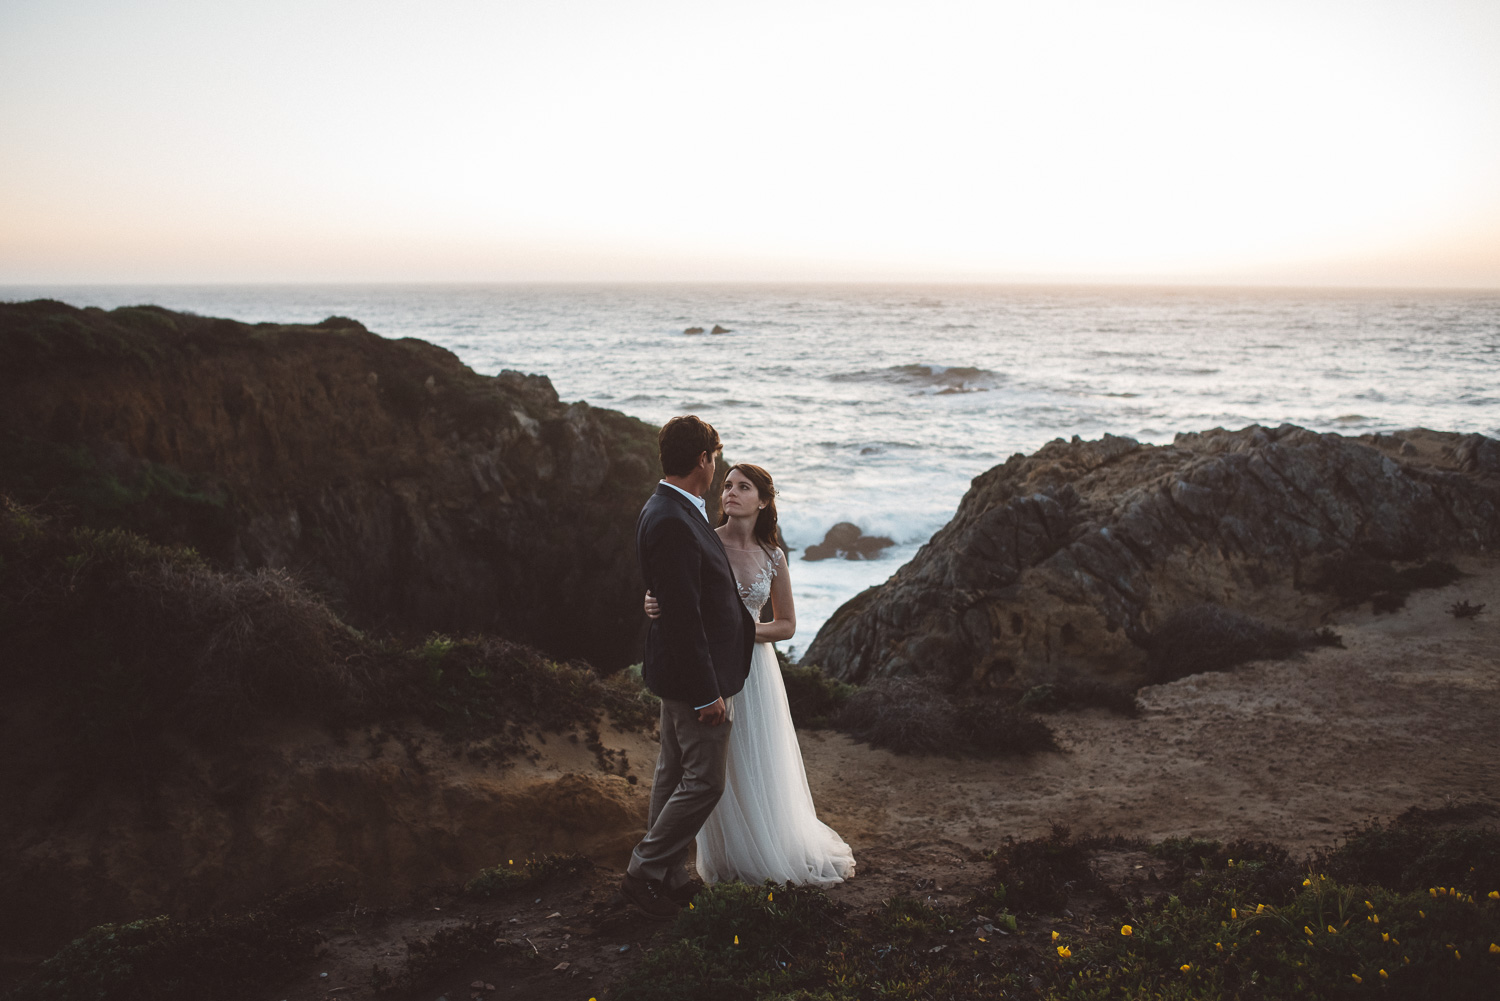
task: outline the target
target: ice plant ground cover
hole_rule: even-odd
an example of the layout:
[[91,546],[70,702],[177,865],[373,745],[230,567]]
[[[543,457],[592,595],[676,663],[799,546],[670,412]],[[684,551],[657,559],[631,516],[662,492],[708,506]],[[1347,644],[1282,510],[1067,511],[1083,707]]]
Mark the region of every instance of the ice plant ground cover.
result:
[[[994,852],[994,881],[967,903],[993,926],[1009,927],[1011,934],[988,933],[971,914],[945,912],[908,897],[893,897],[862,914],[840,907],[814,889],[778,889],[772,902],[763,888],[728,883],[705,890],[609,997],[627,1001],[710,995],[728,1001],[1032,997],[1072,1001],[1369,996],[1487,998],[1500,978],[1500,831],[1467,828],[1446,830],[1419,825],[1369,825],[1337,848],[1297,864],[1275,845],[1179,839],[1134,848],[1147,850],[1178,874],[1164,881],[1170,892],[1130,902],[1104,891],[1104,913],[1067,931],[1043,930],[1042,923],[1067,912],[1070,891],[1100,887],[1090,861],[1101,849],[1127,847],[1116,839],[1072,839],[1064,830]],[[1443,886],[1409,886],[1420,875],[1443,876]],[[1400,865],[1391,865],[1397,848],[1407,853]]]

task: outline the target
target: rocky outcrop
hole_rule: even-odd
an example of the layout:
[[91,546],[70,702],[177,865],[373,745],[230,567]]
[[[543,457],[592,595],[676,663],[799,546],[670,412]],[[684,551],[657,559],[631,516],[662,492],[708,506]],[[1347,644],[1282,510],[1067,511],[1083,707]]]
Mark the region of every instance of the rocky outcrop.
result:
[[1393,565],[1451,552],[1484,550],[1500,542],[1500,443],[1482,436],[1419,431],[1354,439],[1285,426],[1177,435],[1174,445],[1157,447],[1109,435],[1098,441],[1056,440],[1030,456],[1018,455],[976,478],[951,521],[885,584],[867,590],[841,607],[820,631],[803,658],[845,681],[918,674],[940,677],[958,687],[1048,680],[1060,672],[1141,678],[1154,629],[1174,613],[1199,605],[1219,606],[1285,626],[1309,627],[1350,598],[1346,568],[1372,566],[1389,576]]
[[23,501],[57,503],[96,523],[119,521],[164,541],[190,544],[227,566],[294,568],[356,624],[412,631],[490,631],[609,669],[637,659],[641,588],[634,561],[633,519],[658,478],[654,427],[619,413],[560,401],[546,377],[512,372],[479,376],[446,350],[416,339],[382,339],[356,321],[334,317],[315,325],[246,324],[145,307],[101,311],[41,301],[0,305],[0,489]]
[[838,557],[853,560],[872,559],[878,557],[881,551],[893,545],[895,540],[882,536],[866,536],[858,526],[848,522],[840,522],[830,528],[822,542],[808,546],[803,555],[804,560],[815,561]]

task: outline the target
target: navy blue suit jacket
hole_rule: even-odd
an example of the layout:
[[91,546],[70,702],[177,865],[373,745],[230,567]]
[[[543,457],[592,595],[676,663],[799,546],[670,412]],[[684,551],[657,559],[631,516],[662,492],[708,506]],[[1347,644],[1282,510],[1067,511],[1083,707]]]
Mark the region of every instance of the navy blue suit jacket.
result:
[[748,675],[755,634],[755,620],[741,600],[731,566],[720,539],[691,501],[663,482],[646,502],[638,518],[636,536],[638,560],[646,585],[660,604],[661,616],[649,622],[643,662],[643,681],[657,696],[701,706],[740,692]]

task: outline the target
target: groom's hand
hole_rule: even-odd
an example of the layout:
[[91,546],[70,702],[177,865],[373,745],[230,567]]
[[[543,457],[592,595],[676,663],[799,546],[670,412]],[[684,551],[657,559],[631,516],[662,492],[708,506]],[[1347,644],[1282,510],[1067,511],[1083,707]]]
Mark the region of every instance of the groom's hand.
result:
[[726,707],[722,697],[711,704],[698,711],[698,722],[713,726],[720,725],[726,718]]

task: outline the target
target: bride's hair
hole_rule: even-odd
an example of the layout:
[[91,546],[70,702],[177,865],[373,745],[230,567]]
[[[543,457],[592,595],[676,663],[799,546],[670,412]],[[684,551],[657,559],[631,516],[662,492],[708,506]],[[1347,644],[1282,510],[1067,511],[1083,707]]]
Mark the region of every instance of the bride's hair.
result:
[[[767,501],[766,506],[760,510],[753,531],[754,539],[769,553],[781,545],[775,497],[776,493],[772,477],[762,466],[746,463],[738,463],[731,466],[725,475],[725,483],[730,472],[738,471],[749,480],[756,489],[760,500]],[[728,513],[721,513],[720,525],[728,521]]]

